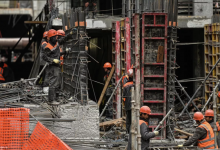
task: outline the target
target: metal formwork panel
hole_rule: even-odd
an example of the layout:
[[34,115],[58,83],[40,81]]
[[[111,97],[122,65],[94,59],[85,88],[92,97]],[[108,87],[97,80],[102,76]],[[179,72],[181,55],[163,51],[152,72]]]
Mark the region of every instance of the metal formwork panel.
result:
[[[113,76],[114,80],[114,85],[116,86],[118,83],[120,79],[121,75],[121,65],[120,46],[120,21],[117,21],[112,23],[112,64],[115,65],[115,72]],[[113,99],[113,119],[120,118],[121,114],[121,84],[120,84],[115,93],[115,95]]]
[[127,16],[125,19],[125,29],[126,41],[126,45],[125,43],[126,47],[125,49],[126,51],[126,55],[125,60],[126,64],[125,62],[126,68],[125,66],[126,70],[125,68],[126,71],[130,69],[131,67],[131,54],[130,47],[131,49],[131,45],[130,41],[131,43],[130,39],[131,41],[130,28],[130,20]]
[[[142,96],[142,100],[144,104],[150,107],[152,111],[151,118],[149,121],[149,128],[153,130],[161,120],[166,114],[166,101],[167,89],[166,85],[167,81],[167,21],[167,13],[142,13],[142,48],[141,52],[142,57],[141,80],[144,84],[141,85],[142,93],[141,91]],[[159,136],[155,139],[160,139],[161,137],[165,139],[166,137],[166,122],[163,123],[164,127],[161,131]],[[162,62],[158,62],[158,57],[162,57]],[[163,54],[159,53],[162,51]],[[159,55],[164,55],[162,56]]]
[[[205,70],[205,76],[207,76],[212,68],[216,63],[220,57],[220,48],[218,43],[220,42],[220,38],[219,34],[220,28],[220,23],[214,23],[212,24],[208,24],[204,26],[204,51],[205,49],[204,56],[205,62],[204,66]],[[204,85],[205,87],[205,102],[208,100],[215,86],[217,81],[220,80],[220,66],[217,65],[215,69],[213,71],[209,78]],[[217,97],[217,106],[220,101],[219,97],[218,99]],[[209,104],[208,106],[207,104],[207,109],[210,108]],[[218,112],[219,114],[219,111]]]

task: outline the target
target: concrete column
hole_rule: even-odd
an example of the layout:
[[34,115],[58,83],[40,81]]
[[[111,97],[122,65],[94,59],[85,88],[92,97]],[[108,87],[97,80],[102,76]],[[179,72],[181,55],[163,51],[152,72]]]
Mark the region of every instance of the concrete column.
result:
[[[198,45],[193,45],[193,75],[194,78],[200,77],[204,77],[204,45],[200,45],[202,44]],[[195,29],[197,30],[193,30],[193,42],[202,42],[204,41],[203,36],[204,34],[203,29]],[[193,91],[197,91],[196,90],[201,83],[202,82],[193,82]],[[203,95],[203,89],[202,89],[198,92],[197,97],[202,97]]]
[[193,15],[196,16],[204,16],[208,18],[211,18],[213,14],[213,0],[193,0]]

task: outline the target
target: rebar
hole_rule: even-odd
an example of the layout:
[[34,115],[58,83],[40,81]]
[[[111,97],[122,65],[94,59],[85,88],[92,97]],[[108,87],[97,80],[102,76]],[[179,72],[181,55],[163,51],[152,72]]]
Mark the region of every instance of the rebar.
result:
[[219,58],[216,63],[211,70],[204,80],[199,86],[196,91],[191,98],[187,104],[179,115],[178,117],[181,117],[185,111],[188,107],[190,103],[191,103],[198,92],[203,85],[212,73],[212,72],[218,64],[220,60],[220,58]]

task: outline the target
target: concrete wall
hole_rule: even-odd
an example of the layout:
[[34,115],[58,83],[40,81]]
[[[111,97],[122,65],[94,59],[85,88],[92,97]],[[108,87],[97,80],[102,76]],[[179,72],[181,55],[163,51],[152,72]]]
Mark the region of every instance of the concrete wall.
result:
[[213,0],[193,0],[194,4],[193,2],[193,15],[196,16],[204,16],[210,18],[212,17],[213,13]]

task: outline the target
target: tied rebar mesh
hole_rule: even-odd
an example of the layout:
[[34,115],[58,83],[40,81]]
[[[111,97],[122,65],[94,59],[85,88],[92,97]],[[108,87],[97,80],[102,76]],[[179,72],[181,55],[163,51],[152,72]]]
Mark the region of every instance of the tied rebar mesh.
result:
[[72,150],[71,148],[62,141],[54,134],[42,124],[39,122],[38,122],[32,134],[29,139],[23,146],[22,150]]
[[0,149],[8,149],[17,150],[22,149],[23,144],[28,140],[29,128],[29,111],[31,110],[24,108],[3,108],[5,109],[0,109]]

